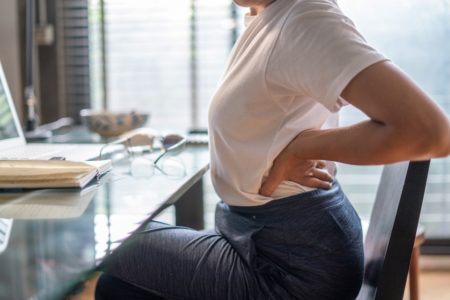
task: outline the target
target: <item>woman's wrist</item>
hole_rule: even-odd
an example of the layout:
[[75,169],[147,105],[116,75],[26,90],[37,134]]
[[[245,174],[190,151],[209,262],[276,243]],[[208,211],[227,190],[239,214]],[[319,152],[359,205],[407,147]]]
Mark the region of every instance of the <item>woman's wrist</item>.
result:
[[318,129],[307,129],[309,130],[305,130],[300,133],[287,145],[286,149],[286,153],[289,155],[294,156],[298,159],[302,159],[304,160],[311,159],[315,159],[318,157],[308,157],[306,154],[306,147],[308,144],[308,139],[319,131]]
[[[286,147],[286,155],[290,157],[295,157],[295,159],[308,160],[318,160],[323,158],[319,152],[322,147],[314,147],[314,138],[323,133],[327,130],[317,129],[309,129],[303,131],[296,136]],[[336,162],[332,161],[325,160],[326,164],[324,168],[327,170],[330,175],[334,177],[336,174]],[[311,151],[313,153],[307,153]]]

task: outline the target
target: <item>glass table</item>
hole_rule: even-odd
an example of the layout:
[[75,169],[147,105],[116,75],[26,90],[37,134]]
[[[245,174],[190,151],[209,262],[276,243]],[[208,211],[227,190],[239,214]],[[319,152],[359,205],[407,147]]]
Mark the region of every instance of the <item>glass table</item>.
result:
[[95,183],[81,190],[61,189],[26,191],[0,191],[0,299],[62,299],[67,291],[74,288],[85,276],[107,257],[110,252],[157,213],[175,203],[177,224],[190,226],[199,229],[203,227],[203,210],[202,177],[209,167],[209,154],[206,146],[189,146],[177,158],[184,164],[186,172],[183,176],[172,177],[157,173],[151,177],[135,178],[123,169],[115,169]]

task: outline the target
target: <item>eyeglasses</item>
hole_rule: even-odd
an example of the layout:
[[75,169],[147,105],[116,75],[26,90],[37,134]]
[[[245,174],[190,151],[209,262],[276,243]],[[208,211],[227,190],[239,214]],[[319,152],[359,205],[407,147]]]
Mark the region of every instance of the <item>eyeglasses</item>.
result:
[[163,175],[180,178],[186,175],[185,167],[182,161],[176,157],[179,154],[184,150],[186,143],[186,138],[177,134],[172,134],[160,135],[155,131],[148,128],[141,128],[128,133],[116,140],[103,146],[100,151],[99,160],[106,157],[112,161],[114,169],[130,174],[135,177],[150,177],[156,174],[157,172]]

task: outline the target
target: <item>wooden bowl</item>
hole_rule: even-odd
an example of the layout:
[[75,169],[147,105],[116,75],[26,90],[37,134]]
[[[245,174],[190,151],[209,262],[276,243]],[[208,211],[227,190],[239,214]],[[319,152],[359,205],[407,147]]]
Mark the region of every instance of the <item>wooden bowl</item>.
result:
[[96,111],[85,109],[80,111],[80,115],[84,123],[90,131],[97,133],[103,137],[117,137],[126,132],[144,126],[149,119],[150,114],[142,113],[138,113],[133,111],[129,112],[120,112]]

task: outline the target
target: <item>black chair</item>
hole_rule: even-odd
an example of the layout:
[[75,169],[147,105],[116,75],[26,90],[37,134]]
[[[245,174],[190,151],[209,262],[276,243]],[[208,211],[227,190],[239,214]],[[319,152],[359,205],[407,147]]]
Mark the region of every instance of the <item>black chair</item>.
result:
[[404,162],[388,165],[384,167],[369,225],[365,241],[365,272],[363,285],[357,300],[402,300],[406,282],[422,204],[430,162],[425,160],[419,162]]

